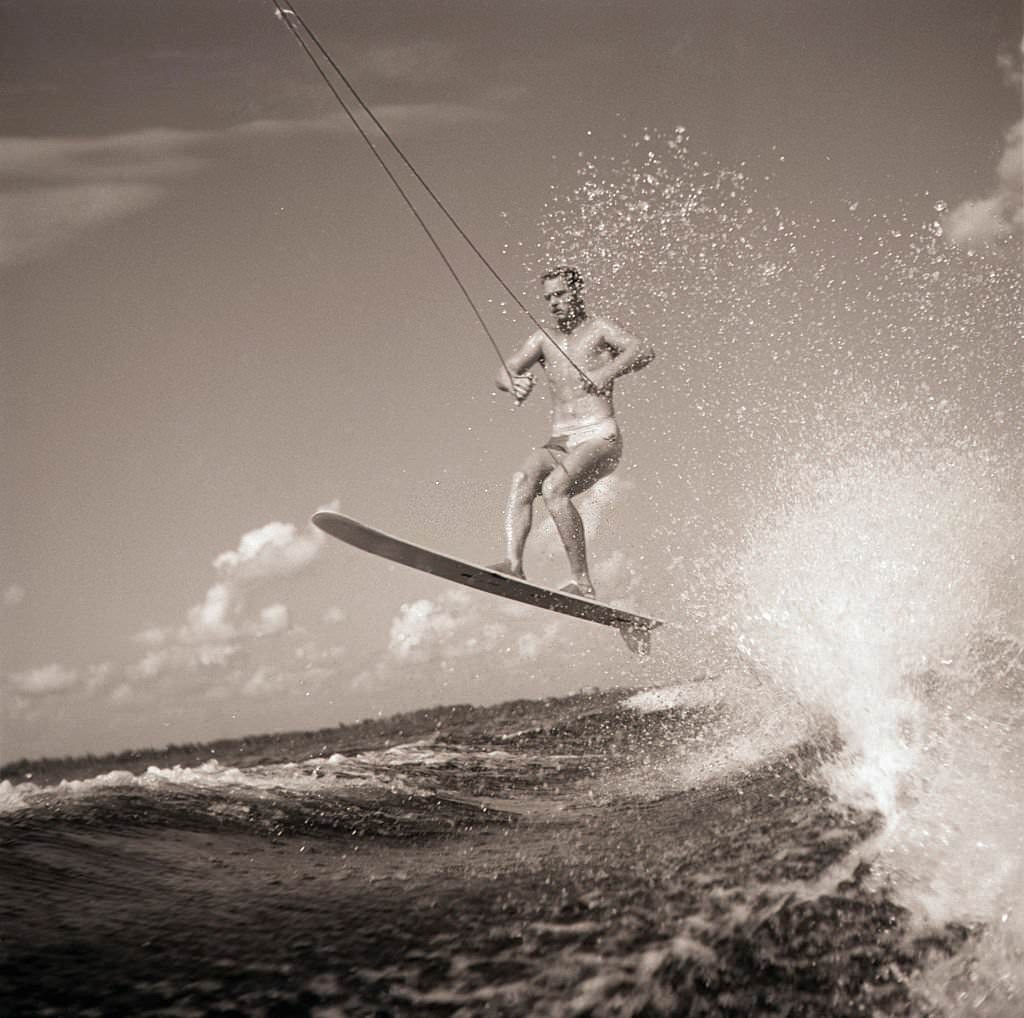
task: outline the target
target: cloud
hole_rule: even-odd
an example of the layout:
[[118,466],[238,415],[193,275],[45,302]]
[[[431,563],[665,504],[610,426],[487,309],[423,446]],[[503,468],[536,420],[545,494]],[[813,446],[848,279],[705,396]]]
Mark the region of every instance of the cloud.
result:
[[392,667],[432,661],[449,662],[478,655],[496,655],[533,659],[558,630],[559,619],[539,617],[535,610],[517,602],[490,598],[462,586],[444,591],[437,599],[422,599],[401,605],[390,626],[387,654],[378,664],[378,675],[384,677]]
[[310,524],[301,530],[293,524],[274,521],[244,533],[235,548],[217,555],[212,563],[220,578],[207,589],[204,599],[187,610],[184,623],[178,627],[150,627],[134,637],[148,652],[127,672],[134,680],[150,680],[173,672],[181,677],[218,675],[230,679],[229,669],[238,668],[252,641],[284,635],[293,629],[289,607],[279,600],[263,606],[253,615],[247,610],[252,590],[271,581],[294,577],[309,567],[321,552],[325,541],[324,534]]
[[116,706],[120,706],[130,702],[135,698],[136,694],[134,687],[128,683],[121,683],[110,693],[110,702]]
[[18,693],[31,697],[46,696],[69,691],[78,685],[81,675],[78,670],[55,663],[40,668],[14,673],[9,676],[10,686]]
[[248,697],[256,697],[265,696],[277,692],[281,685],[280,676],[265,668],[259,668],[246,680],[241,689],[242,694]]
[[[1024,117],[1008,129],[1004,137],[1004,149],[996,169],[996,183],[992,191],[986,196],[965,201],[952,210],[944,219],[943,226],[946,236],[954,243],[968,248],[1024,236]],[[1002,53],[998,59],[1007,84],[1019,89],[1024,78],[1021,58],[1024,48],[1022,43],[1022,52],[1014,56]]]
[[[0,701],[12,722],[16,719],[19,725],[43,722],[56,711],[71,713],[65,705],[67,699],[76,697],[90,699],[102,693],[120,673],[119,667],[112,662],[101,662],[82,668],[69,667],[61,663],[52,663],[41,667],[7,674],[0,682],[4,694]],[[53,705],[53,700],[60,700],[60,706]]]
[[218,572],[235,583],[246,583],[261,579],[295,575],[307,567],[319,554],[325,539],[323,532],[311,526],[300,532],[293,524],[272,522],[243,534],[236,550],[227,551],[217,556],[213,563]]
[[448,604],[425,599],[402,605],[390,628],[388,650],[396,659],[403,660],[422,655],[423,650],[432,650],[435,645],[451,645],[451,639],[466,623],[465,617],[460,618],[452,603],[458,599],[453,595],[444,599]]
[[209,678],[210,673],[222,672],[242,654],[242,646],[236,642],[211,642],[197,644],[178,643],[151,650],[125,672],[127,678],[134,681],[156,679],[172,673],[182,677],[187,676]]
[[175,630],[162,627],[152,627],[136,635],[136,642],[158,650],[170,642],[194,647],[223,646],[242,637],[255,637],[279,634],[290,628],[290,616],[287,606],[278,602],[262,608],[257,619],[244,618],[249,589],[266,581],[294,577],[310,566],[324,546],[324,534],[311,525],[300,531],[294,524],[274,521],[247,532],[239,539],[237,548],[223,552],[214,558],[213,565],[222,578],[209,587],[202,601],[188,609],[184,625]]
[[60,249],[91,229],[114,222],[153,206],[165,198],[177,181],[200,170],[210,159],[206,153],[212,143],[234,135],[252,135],[338,128],[337,117],[297,121],[252,121],[220,132],[158,129],[94,137],[0,138],[0,267],[22,264]]
[[160,129],[91,138],[0,138],[0,266],[18,264],[49,253],[92,227],[127,216],[160,201],[171,179],[196,170],[203,162],[190,152],[203,133]]
[[479,593],[460,588],[446,592],[436,599],[421,599],[401,606],[390,627],[387,655],[377,663],[377,676],[382,678],[399,674],[389,671],[396,665],[403,666],[434,661],[446,663],[478,656],[506,660],[533,660],[558,633],[560,619],[540,619],[536,612],[514,602],[492,601]]
[[242,654],[247,641],[286,634],[291,628],[291,615],[287,605],[279,601],[263,606],[254,617],[246,617],[251,588],[266,581],[297,576],[315,560],[324,544],[322,533],[309,526],[301,531],[292,524],[272,522],[244,533],[235,548],[217,555],[212,563],[221,578],[207,589],[204,599],[188,609],[183,624],[177,627],[151,627],[135,635],[135,641],[146,649],[146,653],[128,673],[136,679],[152,679],[172,671],[205,673],[224,669]]
[[179,639],[185,643],[199,643],[230,640],[236,633],[233,617],[240,608],[240,598],[234,586],[227,583],[217,583],[209,588],[203,601],[188,610],[185,625],[179,632]]
[[951,211],[945,219],[944,228],[948,237],[956,244],[969,247],[1024,235],[1024,117],[1007,131],[1005,138],[1005,148],[996,170],[997,181],[995,189],[986,197],[967,200]]
[[2,599],[5,606],[12,607],[20,604],[25,600],[26,594],[26,590],[21,586],[17,584],[12,584],[4,590]]
[[134,640],[141,645],[148,647],[157,647],[163,645],[170,638],[171,630],[161,627],[151,627],[135,635]]
[[[92,137],[0,137],[0,268],[22,264],[59,250],[89,230],[124,219],[164,200],[178,181],[199,171],[211,160],[216,144],[238,137],[283,136],[312,132],[348,135],[354,132],[346,115],[334,111],[330,115],[296,119],[260,119],[237,124],[219,131],[152,128],[134,132]],[[374,112],[388,125],[431,126],[487,119],[491,116],[481,108],[448,102],[418,102],[382,106]],[[397,71],[403,58],[400,52],[378,54],[379,67]],[[430,61],[425,54],[416,65],[425,68]]]
[[197,168],[202,162],[186,153],[199,140],[207,136],[208,132],[162,129],[150,129],[138,132],[94,137],[29,138],[11,137],[0,139],[0,176],[13,183],[65,182],[69,181],[103,183],[119,180],[160,180],[173,173],[180,173]]
[[[23,741],[53,742],[61,728],[71,731],[77,717],[107,715],[112,731],[123,724],[129,733],[166,724],[209,725],[210,701],[224,701],[234,714],[243,697],[256,717],[277,718],[279,702],[307,705],[311,691],[329,698],[347,651],[338,642],[340,611],[331,614],[336,623],[316,636],[293,624],[291,611],[276,589],[274,598],[267,597],[267,586],[282,585],[312,564],[324,543],[313,529],[273,522],[243,533],[234,548],[215,557],[217,572],[201,600],[187,609],[177,625],[152,625],[135,635],[136,657],[129,664],[105,662],[79,667],[58,664],[0,675],[4,708],[17,723]],[[274,707],[255,708],[251,701],[274,696]]]
[[1009,87],[1019,89],[1024,87],[1024,38],[1022,38],[1021,46],[1016,53],[1008,49],[1000,53],[997,58],[997,65],[1001,71],[1005,82]]
[[306,670],[314,666],[336,664],[348,656],[348,650],[342,645],[326,645],[314,640],[310,640],[295,648],[293,655],[295,660],[301,662]]
[[287,631],[290,627],[290,613],[288,607],[281,603],[275,603],[262,609],[260,613],[257,635],[264,636],[278,635]]
[[113,662],[102,662],[87,666],[83,683],[85,690],[91,695],[105,688],[116,678],[120,675],[121,669]]

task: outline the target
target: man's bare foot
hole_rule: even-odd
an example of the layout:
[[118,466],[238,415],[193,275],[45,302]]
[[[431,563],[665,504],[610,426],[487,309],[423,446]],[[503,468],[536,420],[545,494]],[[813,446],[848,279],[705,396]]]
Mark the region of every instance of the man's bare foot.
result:
[[487,567],[490,571],[504,574],[521,579],[525,579],[525,575],[521,567],[518,570],[513,568],[509,560],[505,559],[500,562]]
[[591,584],[583,584],[575,580],[573,580],[559,588],[561,592],[588,599],[596,599],[596,592]]

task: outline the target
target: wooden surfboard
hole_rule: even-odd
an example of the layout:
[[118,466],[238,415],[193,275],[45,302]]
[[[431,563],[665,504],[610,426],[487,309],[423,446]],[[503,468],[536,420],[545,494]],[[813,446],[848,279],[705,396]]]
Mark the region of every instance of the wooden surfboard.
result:
[[649,648],[650,633],[663,624],[662,620],[646,616],[607,604],[549,588],[431,550],[372,528],[336,512],[319,511],[312,518],[313,523],[329,535],[352,546],[378,556],[474,589],[618,629],[632,650],[644,654]]

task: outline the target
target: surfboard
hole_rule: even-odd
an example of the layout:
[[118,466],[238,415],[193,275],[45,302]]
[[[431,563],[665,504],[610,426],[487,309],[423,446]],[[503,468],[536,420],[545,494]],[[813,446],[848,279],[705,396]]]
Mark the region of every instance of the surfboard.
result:
[[447,555],[382,532],[336,512],[320,510],[312,518],[312,522],[327,534],[347,544],[372,554],[477,590],[617,629],[632,651],[643,654],[650,650],[650,632],[664,624],[662,620],[632,612],[612,605],[549,588]]

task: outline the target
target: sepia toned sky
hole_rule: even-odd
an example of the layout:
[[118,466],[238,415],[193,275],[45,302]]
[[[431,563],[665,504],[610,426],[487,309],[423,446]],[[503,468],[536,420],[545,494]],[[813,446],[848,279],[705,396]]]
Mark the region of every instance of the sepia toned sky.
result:
[[[636,677],[613,635],[484,598],[327,542],[307,521],[325,504],[409,539],[481,562],[499,559],[506,479],[529,446],[544,436],[549,407],[540,395],[519,410],[492,392],[497,360],[430,246],[268,0],[0,1],[0,399],[2,403],[0,562],[3,711],[1,759],[111,750],[332,723],[413,706],[536,695]],[[826,209],[860,202],[924,215],[940,201],[949,234],[981,245],[1019,235],[1021,9],[1015,0],[862,2],[436,0],[302,0],[299,11],[469,234],[539,316],[532,264],[561,255],[558,238],[539,233],[552,193],[570,193],[587,159],[629,151],[643,132],[681,128],[721,165],[783,159],[772,202]],[[718,451],[709,445],[680,472],[660,471],[678,352],[661,344],[658,366],[619,387],[628,461],[592,507],[600,583],[618,593],[639,568],[644,608],[673,614],[656,567],[667,500],[687,519],[718,513],[692,493]],[[512,351],[531,326],[461,252],[456,261],[491,312],[499,345]],[[532,546],[537,577],[553,584],[565,578],[557,543],[547,525]]]

